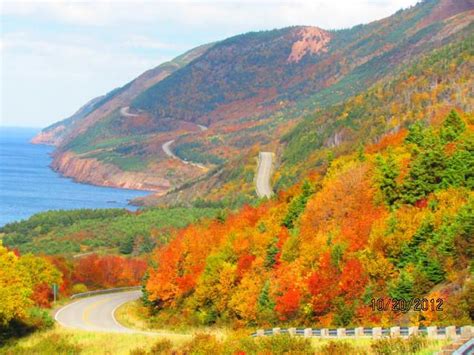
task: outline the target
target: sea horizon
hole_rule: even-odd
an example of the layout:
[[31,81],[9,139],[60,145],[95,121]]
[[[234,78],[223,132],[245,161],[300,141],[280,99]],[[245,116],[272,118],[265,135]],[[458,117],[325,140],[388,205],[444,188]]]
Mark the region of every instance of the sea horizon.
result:
[[71,178],[65,177],[51,169],[51,153],[55,150],[53,146],[42,144],[31,144],[31,140],[41,128],[29,127],[0,126],[0,227],[6,224],[26,219],[37,213],[53,210],[68,210],[86,208],[125,208],[131,210],[137,210],[136,206],[129,204],[130,200],[151,193],[147,191],[98,186],[75,181]]

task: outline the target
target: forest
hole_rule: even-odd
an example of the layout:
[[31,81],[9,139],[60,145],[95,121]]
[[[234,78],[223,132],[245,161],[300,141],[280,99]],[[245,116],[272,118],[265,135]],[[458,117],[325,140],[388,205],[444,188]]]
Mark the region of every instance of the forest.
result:
[[193,208],[152,208],[131,212],[124,209],[115,209],[52,211],[36,214],[27,220],[8,224],[0,228],[4,246],[17,249],[23,253],[28,252],[53,255],[54,254],[78,254],[92,251],[105,253],[138,254],[148,253],[155,247],[166,243],[172,229],[181,228],[202,218],[209,218],[215,216],[219,209],[212,207],[200,206]]
[[[147,304],[158,314],[157,321],[167,325],[185,322],[196,325],[229,324],[236,326],[268,326],[276,324],[335,326],[382,324],[469,324],[473,315],[473,283],[468,276],[473,272],[474,200],[474,136],[472,116],[452,110],[441,121],[430,124],[420,121],[396,132],[387,134],[381,141],[332,160],[326,174],[311,176],[305,182],[280,193],[278,197],[254,207],[248,206],[222,220],[194,224],[175,233],[168,244],[155,250],[146,283]],[[443,313],[430,310],[422,312],[373,311],[369,305],[373,299],[410,299],[414,297],[424,297],[443,300]]]

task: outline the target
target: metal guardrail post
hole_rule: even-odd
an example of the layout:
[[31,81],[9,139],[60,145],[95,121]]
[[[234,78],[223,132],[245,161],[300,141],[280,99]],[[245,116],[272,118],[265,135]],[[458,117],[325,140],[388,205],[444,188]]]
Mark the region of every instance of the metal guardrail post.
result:
[[449,326],[445,328],[446,338],[455,339],[457,336],[456,331],[456,327],[454,326]]
[[400,327],[396,326],[397,327],[391,327],[390,330],[390,336],[393,337],[400,337]]
[[296,334],[296,328],[290,328],[289,327],[288,332],[291,336],[295,336]]
[[256,333],[256,336],[259,337],[263,337],[264,335],[264,330],[262,329],[258,329]]
[[304,337],[312,337],[312,328],[305,328],[304,331]]
[[410,336],[414,335],[415,336],[419,334],[419,327],[417,326],[413,326],[408,328],[408,335]]
[[430,338],[437,338],[437,329],[438,331],[437,326],[429,326],[431,327],[427,327],[427,336]]
[[329,337],[329,330],[330,329],[325,328],[321,329],[321,337]]
[[273,335],[277,335],[281,334],[281,328],[273,328]]
[[380,327],[376,327],[372,328],[372,334],[373,338],[378,339],[382,337],[382,328]]
[[346,337],[346,329],[344,328],[338,328],[337,331],[337,337],[339,338]]
[[461,337],[470,337],[474,336],[474,331],[473,326],[464,326],[460,328],[460,333]]
[[363,337],[364,335],[364,328],[362,327],[358,327],[354,329],[354,336],[357,337]]

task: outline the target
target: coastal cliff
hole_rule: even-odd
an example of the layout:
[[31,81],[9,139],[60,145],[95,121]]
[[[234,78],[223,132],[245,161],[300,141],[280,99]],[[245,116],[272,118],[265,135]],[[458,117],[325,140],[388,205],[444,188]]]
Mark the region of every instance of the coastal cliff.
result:
[[170,189],[171,185],[167,179],[144,172],[139,172],[123,171],[114,165],[101,162],[97,159],[80,157],[72,152],[63,152],[55,154],[51,165],[52,169],[62,174],[63,176],[72,178],[79,182],[102,186],[139,190],[153,191],[157,194],[163,194]]

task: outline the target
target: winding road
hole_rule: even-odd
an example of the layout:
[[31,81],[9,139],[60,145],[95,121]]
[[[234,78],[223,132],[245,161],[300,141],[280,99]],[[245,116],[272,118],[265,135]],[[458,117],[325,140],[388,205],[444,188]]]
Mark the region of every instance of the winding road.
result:
[[273,161],[273,153],[269,152],[259,152],[259,159],[256,180],[256,192],[259,197],[263,197],[270,198],[273,194],[272,187],[271,189],[270,183]]
[[58,310],[55,315],[55,320],[61,325],[65,327],[85,330],[90,331],[100,331],[126,333],[147,333],[127,328],[118,323],[114,315],[117,308],[127,302],[133,301],[141,297],[141,291],[129,291],[127,292],[113,293],[84,298],[67,305]]
[[125,117],[137,117],[141,115],[137,114],[133,114],[129,112],[129,106],[124,106],[126,107],[122,107],[120,110],[121,115],[123,115]]
[[[273,158],[274,154],[270,152],[261,152],[259,153],[257,174],[255,180],[257,197],[264,198],[262,197],[270,198],[273,194],[270,182],[273,164]],[[171,148],[176,139],[172,139],[162,144],[162,149],[167,156],[173,159],[178,160],[185,164],[195,166],[201,169],[207,169],[204,165],[184,160],[175,155]],[[136,117],[140,115],[129,112],[129,107],[125,106],[120,109],[121,114],[126,117]],[[199,128],[201,132],[209,129],[205,125],[196,124]]]
[[[162,148],[163,152],[164,151],[166,155],[173,159],[179,160],[180,161],[185,164],[187,164],[198,167],[198,168],[205,169],[205,166],[201,164],[197,163],[195,163],[184,160],[181,159],[174,154],[171,149],[171,145],[175,142],[175,139],[163,143]],[[206,130],[209,129],[205,126],[198,124],[196,124],[199,128],[201,132]]]

